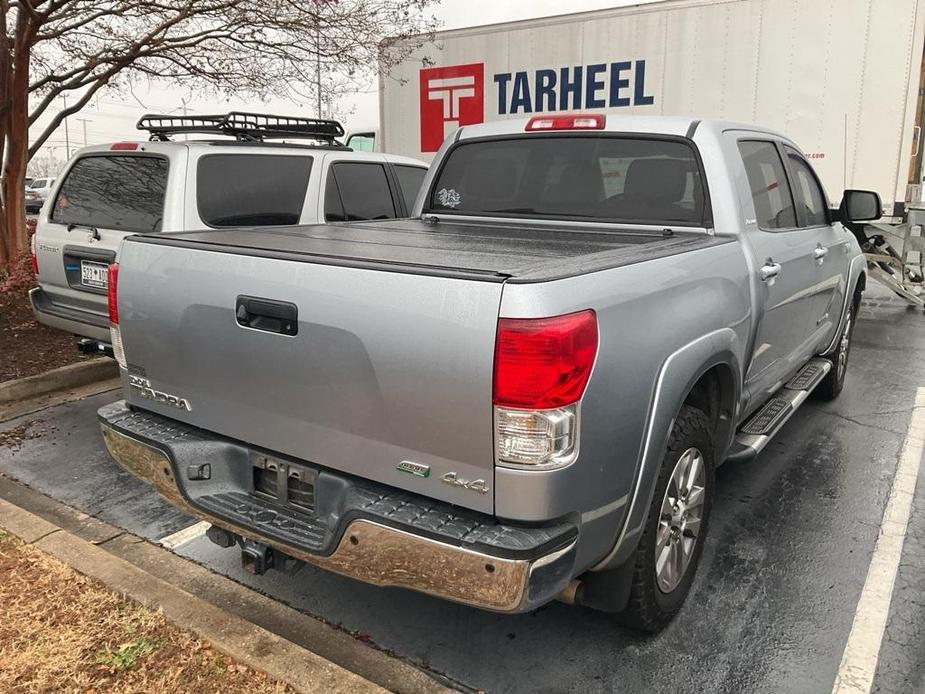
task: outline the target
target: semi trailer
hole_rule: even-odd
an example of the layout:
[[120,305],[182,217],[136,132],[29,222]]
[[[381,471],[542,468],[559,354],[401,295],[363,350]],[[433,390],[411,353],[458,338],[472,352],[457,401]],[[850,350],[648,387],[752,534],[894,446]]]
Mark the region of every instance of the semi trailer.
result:
[[[502,119],[575,111],[612,114],[689,115],[763,124],[799,141],[836,206],[843,189],[877,190],[883,203],[882,217],[874,223],[852,227],[866,255],[870,274],[909,302],[925,308],[923,155],[925,11],[924,0],[844,0],[837,2],[802,2],[798,0],[667,0],[645,4],[439,32],[380,77],[380,131],[371,133],[377,150],[429,160],[449,134],[460,127]],[[627,174],[616,162],[610,174],[617,181]]]

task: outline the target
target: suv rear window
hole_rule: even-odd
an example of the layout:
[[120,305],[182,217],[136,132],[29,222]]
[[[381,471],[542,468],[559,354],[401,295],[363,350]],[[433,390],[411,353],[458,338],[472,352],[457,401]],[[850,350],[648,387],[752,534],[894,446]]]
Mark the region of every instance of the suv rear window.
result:
[[199,215],[203,222],[212,227],[291,225],[299,223],[307,190],[313,160],[311,156],[247,154],[208,154],[199,158],[197,176],[197,203]]
[[549,135],[478,141],[457,145],[448,155],[432,188],[429,211],[437,213],[542,217],[666,225],[705,225],[708,214],[702,174],[692,146],[682,141],[644,137]]
[[91,156],[78,159],[69,171],[57,194],[51,216],[52,222],[137,232],[159,231],[162,221],[169,163],[165,158],[157,156],[119,155]]

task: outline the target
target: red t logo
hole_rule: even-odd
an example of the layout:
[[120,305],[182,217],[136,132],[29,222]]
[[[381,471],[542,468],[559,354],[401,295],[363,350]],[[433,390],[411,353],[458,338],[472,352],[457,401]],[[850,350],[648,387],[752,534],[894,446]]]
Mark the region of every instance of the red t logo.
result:
[[420,69],[420,102],[421,152],[436,152],[442,144],[446,136],[459,126],[484,122],[484,63]]

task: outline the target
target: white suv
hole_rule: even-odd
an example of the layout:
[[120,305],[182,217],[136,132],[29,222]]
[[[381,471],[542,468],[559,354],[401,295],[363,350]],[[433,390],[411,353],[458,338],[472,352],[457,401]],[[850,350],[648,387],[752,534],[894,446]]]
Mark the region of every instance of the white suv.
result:
[[[81,350],[110,352],[106,273],[124,236],[132,234],[232,227],[279,226],[282,233],[300,233],[289,226],[402,217],[408,216],[426,172],[427,164],[410,158],[350,150],[335,139],[344,133],[335,121],[231,113],[223,116],[182,117],[144,116],[137,126],[151,133],[152,141],[119,143],[83,148],[69,161],[40,214],[32,246],[39,286],[29,293],[38,321],[78,335]],[[238,139],[170,141],[169,137],[181,133],[232,135]],[[312,139],[312,145],[265,141],[271,138],[300,138]]]

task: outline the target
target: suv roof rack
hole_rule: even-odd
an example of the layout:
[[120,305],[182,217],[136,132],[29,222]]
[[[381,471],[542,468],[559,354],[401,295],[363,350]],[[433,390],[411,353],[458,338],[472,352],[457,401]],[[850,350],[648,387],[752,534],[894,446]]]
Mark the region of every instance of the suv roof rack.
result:
[[150,141],[170,141],[170,136],[177,134],[216,134],[234,137],[237,141],[260,142],[270,138],[297,138],[317,140],[329,145],[339,145],[336,138],[344,135],[343,127],[337,121],[312,118],[281,116],[243,112],[230,112],[219,115],[179,116],[169,115],[147,114],[139,118],[136,128],[150,132]]

